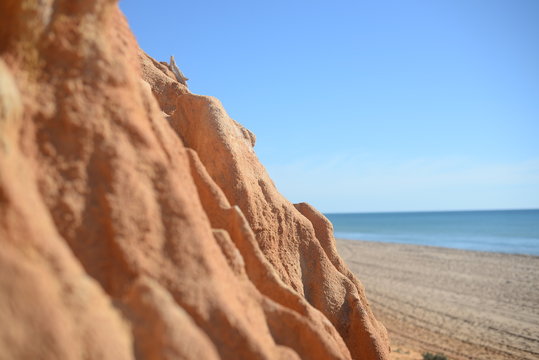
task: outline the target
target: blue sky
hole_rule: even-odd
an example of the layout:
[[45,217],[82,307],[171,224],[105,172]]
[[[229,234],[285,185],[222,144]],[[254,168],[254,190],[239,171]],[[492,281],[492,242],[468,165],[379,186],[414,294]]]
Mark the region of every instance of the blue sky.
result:
[[539,0],[491,0],[263,1],[246,1],[120,1],[121,6],[142,48],[157,60],[167,60],[172,54],[188,79],[191,92],[219,97],[230,115],[257,135],[256,152],[281,192],[293,202],[308,201],[324,212],[348,212],[539,208]]

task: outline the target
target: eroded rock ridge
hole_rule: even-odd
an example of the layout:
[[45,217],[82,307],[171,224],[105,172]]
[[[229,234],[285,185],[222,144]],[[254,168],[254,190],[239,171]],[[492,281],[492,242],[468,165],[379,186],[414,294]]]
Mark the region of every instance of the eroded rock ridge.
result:
[[308,204],[291,204],[278,192],[253,150],[256,136],[228,116],[218,99],[192,94],[167,67],[140,51],[115,1],[7,0],[0,2],[0,258],[0,359],[388,359],[389,345],[384,327],[374,319],[361,285],[338,256],[330,222]]

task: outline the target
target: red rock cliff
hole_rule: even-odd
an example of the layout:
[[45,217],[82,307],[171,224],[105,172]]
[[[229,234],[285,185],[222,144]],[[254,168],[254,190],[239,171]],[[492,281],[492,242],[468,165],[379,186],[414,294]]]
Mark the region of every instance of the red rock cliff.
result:
[[217,99],[193,94],[165,67],[141,52],[114,0],[56,1],[3,0],[0,6],[0,256],[0,359],[388,359],[389,346],[385,329],[372,315],[362,287],[337,254],[330,223],[309,204],[291,204],[278,192],[254,153],[255,136],[229,117]]

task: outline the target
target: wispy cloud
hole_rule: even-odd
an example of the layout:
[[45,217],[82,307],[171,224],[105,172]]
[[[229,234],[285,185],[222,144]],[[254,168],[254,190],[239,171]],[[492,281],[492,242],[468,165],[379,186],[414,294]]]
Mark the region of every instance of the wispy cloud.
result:
[[472,159],[447,157],[443,158],[419,158],[406,161],[396,161],[374,158],[366,154],[361,155],[334,155],[323,158],[309,158],[282,164],[268,166],[268,170],[281,191],[293,201],[306,201],[314,203],[325,211],[375,211],[398,210],[495,208],[539,207],[539,158],[515,163],[485,163]]

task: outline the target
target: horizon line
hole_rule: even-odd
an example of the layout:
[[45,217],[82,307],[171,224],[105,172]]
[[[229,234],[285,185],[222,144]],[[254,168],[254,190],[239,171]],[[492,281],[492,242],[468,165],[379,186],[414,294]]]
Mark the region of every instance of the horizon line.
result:
[[387,211],[362,211],[340,212],[322,212],[322,214],[327,215],[353,214],[385,214],[408,213],[436,213],[459,212],[485,212],[490,211],[490,212],[513,211],[539,211],[539,208],[511,208],[509,209],[482,209],[460,210],[409,210]]

